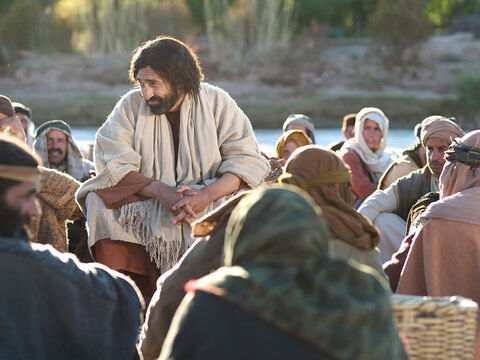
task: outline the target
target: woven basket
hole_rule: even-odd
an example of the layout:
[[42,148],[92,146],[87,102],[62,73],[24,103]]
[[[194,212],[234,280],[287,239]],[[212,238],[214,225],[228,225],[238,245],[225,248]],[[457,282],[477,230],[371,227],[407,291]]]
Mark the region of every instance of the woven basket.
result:
[[394,320],[400,334],[407,338],[407,352],[410,359],[433,359],[438,360],[473,359],[475,347],[478,304],[474,302],[459,296],[449,297],[427,297],[403,295],[392,295],[392,301]]

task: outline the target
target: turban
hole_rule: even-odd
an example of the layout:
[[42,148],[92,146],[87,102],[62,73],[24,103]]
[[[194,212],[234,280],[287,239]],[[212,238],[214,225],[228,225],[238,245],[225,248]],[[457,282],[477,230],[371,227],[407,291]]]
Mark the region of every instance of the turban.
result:
[[312,141],[303,130],[290,130],[282,134],[282,135],[278,140],[276,146],[277,157],[282,158],[284,151],[286,143],[290,140],[294,141],[297,147],[308,145],[312,143]]
[[8,97],[1,95],[0,96],[0,112],[8,117],[13,117],[14,115],[14,109],[10,100]]
[[431,138],[435,138],[450,141],[450,138],[462,137],[464,133],[460,127],[454,122],[442,116],[435,115],[426,118],[422,121],[421,140],[423,146],[426,147],[427,140]]

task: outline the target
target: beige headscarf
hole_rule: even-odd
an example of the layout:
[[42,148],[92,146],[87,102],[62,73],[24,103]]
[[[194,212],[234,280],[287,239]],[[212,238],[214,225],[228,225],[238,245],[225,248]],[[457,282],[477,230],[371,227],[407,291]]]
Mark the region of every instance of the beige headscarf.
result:
[[424,147],[426,147],[426,143],[428,139],[432,138],[436,138],[450,141],[450,138],[461,137],[465,134],[460,127],[454,122],[442,116],[438,115],[433,115],[423,120],[421,124],[422,129],[421,132],[421,142]]
[[[385,115],[380,109],[372,107],[365,107],[356,115],[355,128],[355,133],[354,138],[348,139],[345,143],[339,155],[341,156],[351,148],[356,151],[362,160],[367,166],[371,175],[375,181],[379,180],[385,171],[393,161],[391,153],[386,150],[389,121]],[[379,149],[374,152],[367,145],[363,136],[363,132],[364,124],[367,119],[374,121],[378,124],[383,135]]]
[[303,130],[289,130],[284,132],[281,136],[277,141],[276,146],[277,157],[282,158],[284,151],[286,143],[291,140],[294,141],[297,146],[300,147],[311,144],[312,142],[311,140]]
[[82,179],[85,175],[83,164],[83,156],[80,150],[74,140],[72,136],[68,132],[63,129],[59,127],[50,126],[40,133],[35,140],[33,145],[36,152],[41,158],[43,163],[45,167],[52,168],[52,167],[49,163],[48,156],[47,141],[46,136],[49,131],[53,129],[60,131],[66,135],[67,139],[67,167],[66,172],[71,176],[78,180]]
[[[478,215],[480,208],[480,171],[477,167],[472,167],[456,161],[447,161],[444,166],[440,179],[440,200],[430,205],[422,216],[424,218],[436,218],[473,224],[480,225],[480,218]],[[460,139],[456,139],[456,143],[478,148],[480,148],[480,130],[476,130],[466,135]]]
[[351,186],[351,176],[349,168],[344,163],[334,152],[324,149],[316,145],[308,145],[294,151],[287,162],[284,174],[278,179],[281,184],[290,184],[298,186],[309,193],[314,200],[320,207],[334,237],[363,250],[373,250],[379,241],[379,233],[369,220],[354,210],[352,205],[355,197],[350,190]]

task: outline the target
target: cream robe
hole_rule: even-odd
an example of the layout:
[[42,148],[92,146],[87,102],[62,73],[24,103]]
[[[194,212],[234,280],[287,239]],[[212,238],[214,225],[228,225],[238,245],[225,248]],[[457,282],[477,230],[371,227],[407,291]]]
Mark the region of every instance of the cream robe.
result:
[[[185,184],[201,188],[214,182],[227,171],[238,176],[253,189],[261,184],[269,169],[267,162],[259,153],[257,144],[250,121],[229,95],[219,88],[203,83],[197,98],[187,95],[181,105],[180,112],[179,146],[175,177],[174,145],[170,126],[165,115],[154,115],[138,90],[132,90],[121,99],[96,135],[95,154],[96,177],[84,183],[77,193],[77,200],[87,217],[90,247],[98,240],[107,238],[141,244],[145,246],[150,255],[162,272],[173,266],[188,246],[192,244],[189,227],[185,224],[171,225],[172,214],[163,207],[157,199],[151,199],[122,206],[117,209],[108,209],[94,191],[115,186],[129,171],[136,171],[148,177],[156,179],[170,186]],[[222,200],[208,206],[199,216],[211,210]]]

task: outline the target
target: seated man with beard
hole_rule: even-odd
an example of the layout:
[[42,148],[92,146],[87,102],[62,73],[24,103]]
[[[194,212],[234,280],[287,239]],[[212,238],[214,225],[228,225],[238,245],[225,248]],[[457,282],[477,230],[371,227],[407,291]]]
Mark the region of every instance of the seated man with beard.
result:
[[442,116],[431,116],[422,121],[421,141],[426,150],[427,166],[397,180],[385,190],[377,190],[359,207],[358,212],[367,217],[380,231],[381,239],[378,245],[380,253],[380,260],[382,264],[389,260],[399,248],[406,232],[406,223],[410,209],[417,201],[421,197],[426,193],[439,190],[438,183],[438,178],[445,162],[443,156],[449,145],[452,137],[463,136],[463,132],[456,123]]
[[39,176],[38,159],[26,145],[11,137],[0,137],[0,290],[2,294],[0,302],[0,359],[133,359],[136,354],[135,341],[140,322],[141,302],[138,291],[130,280],[118,273],[98,264],[94,265],[80,264],[74,256],[60,253],[48,245],[30,243],[22,227],[29,219],[41,215],[36,195],[36,187]]
[[90,178],[90,172],[94,170],[94,164],[90,161],[84,158],[72,135],[70,126],[62,120],[52,120],[44,123],[37,129],[34,145],[34,149],[41,158],[44,166],[50,168],[67,173],[77,180],[82,182]]
[[[480,164],[480,130],[476,130],[462,137],[454,140],[445,154],[446,162],[440,177],[440,200],[429,205],[424,213],[420,215],[421,225],[416,232],[398,284],[397,293],[404,294],[427,296],[448,296],[459,295],[473,300],[480,304],[480,288],[478,284],[480,276],[480,172],[478,168]],[[476,351],[478,360],[480,352],[480,332],[477,331]]]
[[[68,249],[69,244],[66,233],[66,220],[78,220],[83,215],[75,201],[75,193],[79,186],[79,182],[70,176],[52,169],[48,169],[42,166],[38,166],[39,177],[37,185],[37,197],[42,211],[40,216],[33,218],[28,227],[31,241],[51,245],[57,250],[65,253]],[[27,140],[20,121],[16,118],[13,105],[7,97],[0,95],[0,134],[13,136],[23,143]],[[90,257],[88,253],[82,260],[90,261]]]
[[150,299],[155,289],[155,282],[160,273],[169,270],[193,243],[189,222],[220,205],[226,196],[238,190],[242,185],[253,188],[261,184],[269,169],[267,162],[260,154],[250,121],[230,96],[219,88],[203,82],[203,72],[195,54],[185,43],[170,37],[159,37],[143,43],[135,52],[130,63],[130,79],[137,87],[123,96],[95,136],[95,166],[98,173],[96,177],[84,183],[77,193],[77,200],[86,214],[89,231],[89,245],[97,261],[131,276],[136,281],[145,297]]

